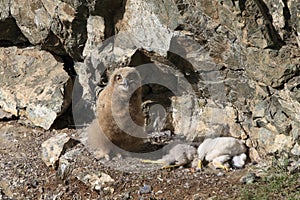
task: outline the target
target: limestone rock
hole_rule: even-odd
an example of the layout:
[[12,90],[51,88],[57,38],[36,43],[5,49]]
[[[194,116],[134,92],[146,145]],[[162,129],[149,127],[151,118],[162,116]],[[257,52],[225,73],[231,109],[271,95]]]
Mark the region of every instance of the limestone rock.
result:
[[1,149],[5,149],[14,145],[14,137],[12,133],[13,133],[13,126],[11,125],[3,125],[1,126],[0,127],[0,141]]
[[10,119],[14,116],[12,114],[4,111],[5,110],[0,109],[0,120],[5,119]]
[[259,178],[255,173],[251,172],[245,175],[240,178],[240,182],[244,184],[251,184],[257,181]]
[[190,139],[194,139],[197,135],[197,127],[202,122],[198,119],[201,117],[199,117],[202,112],[201,108],[197,108],[198,103],[196,99],[191,96],[184,96],[182,97],[173,97],[172,100],[172,117],[173,121],[174,131],[177,134],[181,134],[186,136]]
[[104,39],[105,25],[104,20],[102,17],[98,16],[90,16],[87,21],[87,39],[83,52],[83,56],[87,56],[92,50],[97,48],[98,45],[99,47]]
[[49,167],[56,167],[58,161],[62,154],[63,155],[67,149],[72,147],[76,145],[79,142],[69,137],[66,133],[62,133],[50,138],[44,142],[43,142],[41,146],[42,148],[42,152],[41,157],[45,164]]
[[260,156],[259,155],[259,154],[256,149],[252,147],[253,148],[249,148],[249,157],[253,163],[254,162],[259,163],[261,160]]
[[31,43],[37,45],[35,44],[40,44],[44,42],[48,35],[50,30],[52,21],[51,17],[47,12],[41,0],[32,0],[34,1],[26,0],[13,0],[15,1],[11,1],[11,5],[10,7],[12,16],[13,16],[22,32]]
[[285,5],[283,1],[277,0],[273,1],[265,1],[266,5],[269,9],[269,11],[271,15],[273,20],[272,23],[274,27],[281,37],[282,39],[284,38],[283,31],[282,29],[284,28],[286,24],[285,21],[284,10],[286,5]]
[[48,130],[54,121],[70,104],[71,83],[68,75],[64,70],[63,63],[56,60],[51,54],[44,51],[40,51],[33,48],[18,49],[17,47],[13,47],[9,48],[0,48],[0,59],[2,64],[0,68],[1,79],[0,84],[0,106],[4,110],[11,113],[16,116],[25,117],[35,125]]
[[299,12],[299,1],[295,0],[292,0],[287,2],[287,7],[289,8],[290,16],[291,14],[290,23],[291,23],[290,26],[295,28],[297,34],[295,34],[295,38],[299,48],[300,46],[300,29]]
[[233,108],[228,106],[222,109],[212,102],[208,102],[205,107],[200,107],[197,99],[190,96],[181,96],[177,97],[172,97],[172,116],[174,128],[174,132],[177,134],[182,134],[186,136],[190,139],[193,139],[199,137],[205,137],[228,136],[241,137],[243,131],[239,124],[235,121],[236,117],[237,119],[236,112]]
[[[39,45],[46,49],[56,52],[59,55],[64,55],[68,54],[76,60],[82,59],[82,51],[87,37],[86,30],[86,20],[88,13],[88,5],[87,5],[80,1],[67,2],[58,0],[53,1],[43,0],[36,0],[32,1],[26,0],[18,0],[10,2],[12,3],[7,6],[18,27],[32,45]],[[6,12],[1,13],[3,17],[7,16]],[[3,5],[6,5],[4,1]]]
[[294,143],[293,142],[291,136],[287,136],[283,134],[278,134],[280,135],[276,135],[274,142],[274,144],[272,146],[272,151],[274,152],[279,151],[277,152],[281,152],[285,150],[289,150],[290,151],[293,146]]
[[294,146],[291,151],[292,154],[298,156],[300,155],[300,147],[298,143],[298,141]]
[[115,182],[116,181],[109,176],[109,175],[102,172],[84,171],[81,169],[77,169],[75,173],[75,176],[81,181],[91,188],[93,190],[99,191],[104,190],[104,186],[107,184]]
[[1,21],[9,17],[10,13],[10,0],[4,0],[0,2],[0,21]]
[[143,48],[149,51],[154,51],[162,55],[166,55],[169,49],[172,36],[171,30],[174,30],[180,23],[180,16],[178,12],[177,8],[173,1],[169,0],[163,2],[159,1],[152,0],[148,1],[136,0],[128,0],[126,4],[124,16],[121,22],[117,26],[117,27],[121,33],[124,32],[129,34],[133,41],[135,45],[139,48]]
[[[254,48],[248,48],[248,53],[247,62],[249,67],[246,68],[247,71],[252,78],[267,85],[274,87],[280,87],[290,79],[299,73],[300,68],[298,67],[300,57],[292,58],[291,56],[293,53],[293,48],[295,47],[290,47],[286,46],[279,50],[280,51],[274,50],[262,50]],[[276,70],[272,69],[276,68]]]
[[56,173],[57,177],[58,177],[63,180],[64,180],[70,176],[74,167],[75,161],[76,163],[76,158],[82,153],[83,149],[81,148],[77,148],[69,151],[62,155],[59,159],[59,164],[58,169]]
[[82,60],[82,54],[83,48],[87,39],[87,30],[86,30],[88,11],[89,13],[88,7],[85,2],[79,0],[73,1],[65,1],[57,0],[53,1],[43,0],[43,4],[48,13],[52,17],[51,32],[54,34],[49,34],[49,39],[48,37],[47,43],[44,44],[44,48],[57,52],[62,46],[67,53],[69,55],[75,60]]

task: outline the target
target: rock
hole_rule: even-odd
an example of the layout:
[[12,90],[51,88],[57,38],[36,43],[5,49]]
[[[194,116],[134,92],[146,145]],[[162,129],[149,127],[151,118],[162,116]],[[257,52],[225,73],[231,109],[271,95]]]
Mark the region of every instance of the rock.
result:
[[290,174],[298,173],[300,169],[300,160],[292,162],[291,166],[289,167],[288,168]]
[[172,116],[174,128],[174,132],[177,134],[182,134],[186,136],[190,139],[193,139],[199,137],[205,137],[228,136],[241,137],[243,131],[240,126],[240,125],[235,122],[237,117],[236,112],[232,107],[226,106],[225,108],[221,108],[212,102],[208,102],[204,108],[199,107],[199,105],[196,99],[190,96],[181,96],[177,97],[172,97]]
[[[99,191],[103,190],[104,186],[109,183],[113,183],[115,180],[110,177],[109,175],[102,172],[92,172],[84,171],[77,169],[78,172],[76,173],[75,174],[76,177],[85,184],[91,187],[91,189],[98,191]],[[109,189],[110,191],[112,190],[110,189]]]
[[74,163],[75,165],[76,160],[81,153],[82,153],[83,149],[81,148],[77,148],[69,151],[62,155],[59,159],[59,164],[58,169],[56,173],[57,177],[58,177],[63,180],[64,180],[70,176],[72,172],[72,168],[74,168]]
[[146,194],[151,193],[152,189],[153,188],[149,185],[145,185],[142,187],[140,187],[139,192],[139,194]]
[[[63,66],[71,74],[78,73],[73,98],[73,112],[76,125],[83,125],[94,118],[93,112],[97,95],[106,84],[107,76],[112,69],[128,65],[135,67],[150,63],[156,66],[155,70],[144,70],[145,86],[144,98],[162,105],[168,116],[153,116],[154,121],[166,121],[165,126],[151,127],[147,131],[166,129],[186,136],[190,139],[210,135],[230,135],[248,141],[247,145],[256,148],[260,156],[275,151],[291,151],[299,137],[300,123],[299,109],[300,93],[299,85],[300,61],[300,33],[299,4],[297,0],[281,1],[277,0],[255,1],[175,1],[169,0],[161,1],[123,0],[103,1],[90,0],[86,1],[44,0],[2,0],[0,4],[0,47],[10,47],[0,49],[0,60],[7,64],[9,70],[0,67],[0,108],[22,119],[26,116],[34,125],[48,129],[56,118],[63,113],[69,103],[66,98],[68,90],[65,86],[69,83],[67,74],[63,70]],[[171,92],[162,86],[148,84],[148,77],[154,77],[169,84]],[[25,47],[32,46],[33,48],[17,49],[11,46]],[[24,63],[30,67],[20,67]],[[49,52],[56,54],[55,59]],[[25,70],[26,74],[20,73]]]
[[[291,58],[290,56],[294,47],[285,46],[279,50],[262,50],[254,48],[249,48],[248,56],[247,58],[249,66],[246,70],[252,78],[256,80],[264,83],[267,85],[274,87],[280,87],[299,72],[299,68],[298,64],[300,58]],[[265,63],[269,63],[269,65],[265,67]],[[277,70],[272,70],[275,66]],[[259,60],[264,60],[262,61]]]
[[287,150],[288,150],[288,153],[292,147],[294,143],[293,144],[292,138],[291,136],[287,136],[283,134],[278,134],[280,135],[276,135],[274,142],[274,144],[272,146],[272,152],[278,152],[276,151],[281,152]]
[[0,2],[0,12],[1,10],[0,15],[0,21],[1,21],[9,17],[10,13],[10,6],[9,8],[10,4],[10,0],[4,0]]
[[83,56],[87,56],[88,54],[99,46],[100,46],[104,38],[105,25],[104,20],[102,17],[98,16],[89,16],[88,20],[87,21],[87,39],[83,52]]
[[122,33],[129,34],[132,41],[137,48],[141,48],[145,49],[149,51],[154,51],[162,55],[167,55],[167,51],[169,50],[172,37],[172,32],[169,30],[173,30],[179,26],[180,22],[180,16],[178,12],[177,8],[173,1],[169,0],[163,2],[152,0],[148,1],[136,0],[128,0],[126,3],[125,11],[123,19],[117,25],[118,30]]
[[8,198],[12,199],[14,198],[14,194],[12,190],[11,191],[10,183],[6,180],[1,180],[0,183],[0,192],[1,190],[0,198],[2,194],[2,193],[8,197]]
[[52,21],[51,17],[48,13],[42,1],[38,0],[28,1],[30,0],[16,0],[12,1],[10,6],[11,14],[16,21],[18,26],[22,32],[30,42],[35,45],[43,43],[47,37],[50,31]]
[[256,177],[258,176],[254,173],[250,173],[252,172],[249,173],[244,176],[240,178],[240,182],[246,184],[251,184],[255,182],[260,177]]
[[[9,18],[1,19],[0,17],[0,45],[5,47],[6,46],[16,45],[23,46],[28,44],[29,42],[28,40],[23,34],[17,25],[14,19],[13,18]],[[5,13],[5,11],[3,11],[0,7],[0,12],[2,15],[2,11]],[[0,5],[1,7],[1,2]]]
[[271,15],[273,20],[272,23],[274,27],[279,34],[282,39],[284,38],[284,30],[283,30],[286,24],[285,22],[285,18],[284,14],[285,4],[283,1],[276,0],[274,1],[267,1],[265,2],[267,7],[269,8],[269,11]]
[[253,163],[259,163],[261,160],[260,156],[259,155],[259,154],[256,149],[252,147],[253,148],[249,148],[249,157]]
[[5,120],[10,119],[14,118],[12,117],[14,116],[10,113],[3,111],[5,110],[0,109],[0,120],[7,119]]
[[300,155],[300,147],[297,141],[296,143],[293,147],[291,151],[292,154],[298,156]]
[[0,81],[0,107],[7,112],[9,112],[18,117],[25,117],[32,122],[35,126],[39,126],[45,129],[49,129],[56,118],[64,112],[69,106],[71,99],[71,80],[67,73],[64,70],[63,63],[58,61],[49,53],[32,48],[19,49],[15,47],[11,47],[9,48],[0,48],[0,59],[2,64],[0,67],[0,73],[2,78]]
[[[42,146],[42,152],[41,157],[44,162],[49,168],[50,166],[55,168],[60,157],[64,154],[67,149],[73,147],[79,142],[69,137],[66,133],[62,133],[55,136],[49,139],[42,143],[41,148]],[[68,167],[62,163],[63,167],[63,168]],[[62,169],[62,175],[64,170],[66,169]],[[63,158],[63,162],[65,159],[67,158]],[[65,157],[69,155],[67,153],[67,155]]]
[[174,130],[175,134],[181,134],[186,136],[190,139],[191,139],[195,138],[198,134],[197,132],[197,128],[201,123],[200,119],[199,119],[202,112],[200,108],[198,108],[197,99],[196,99],[191,96],[181,96],[177,97],[174,97],[170,100],[172,100],[172,115]]
[[14,145],[14,138],[12,132],[13,134],[13,126],[11,125],[8,125],[4,126],[0,126],[0,141],[1,149],[5,149],[10,147]]
[[290,24],[288,24],[292,27],[295,27],[297,34],[294,35],[296,40],[294,41],[298,43],[298,47],[300,47],[300,23],[298,19],[299,17],[299,8],[298,10],[299,3],[297,3],[297,0],[292,0],[287,2],[287,7],[289,8],[288,12],[289,11],[291,16],[290,17]]
[[27,1],[29,0],[17,0],[12,2],[7,7],[10,11],[12,16],[15,20],[18,27],[31,44],[36,45],[41,45],[45,49],[55,52],[59,55],[66,55],[68,54],[76,60],[82,59],[82,53],[85,42],[87,38],[86,27],[86,19],[88,15],[89,7],[86,3],[80,1],[68,2],[57,0],[53,1],[41,0]]

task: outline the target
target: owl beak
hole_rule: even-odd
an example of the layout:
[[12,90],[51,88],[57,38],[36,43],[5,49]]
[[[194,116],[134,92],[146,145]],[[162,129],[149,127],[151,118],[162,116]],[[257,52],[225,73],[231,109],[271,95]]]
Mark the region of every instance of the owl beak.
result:
[[122,82],[122,85],[125,86],[123,87],[128,89],[129,87],[129,83],[128,79],[124,78]]

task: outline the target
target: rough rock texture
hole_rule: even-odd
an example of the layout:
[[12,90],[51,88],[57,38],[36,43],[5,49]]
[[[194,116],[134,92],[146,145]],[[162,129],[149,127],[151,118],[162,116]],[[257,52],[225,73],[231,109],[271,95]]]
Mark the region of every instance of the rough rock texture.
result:
[[[272,153],[288,152],[294,155],[299,155],[300,107],[300,37],[299,0],[256,0],[252,1],[182,0],[149,1],[135,0],[86,0],[67,1],[59,0],[20,0],[10,1],[0,1],[0,47],[16,46],[23,47],[33,46],[42,58],[39,63],[30,65],[35,69],[29,72],[26,88],[21,86],[24,78],[13,70],[23,68],[24,60],[15,54],[30,51],[27,49],[10,51],[14,55],[3,59],[12,61],[6,71],[1,71],[1,84],[13,73],[17,74],[16,81],[1,88],[0,105],[7,111],[30,118],[26,111],[31,108],[19,99],[24,99],[30,103],[39,98],[39,104],[35,103],[36,108],[44,108],[43,99],[39,96],[34,98],[24,91],[34,91],[42,84],[55,90],[65,84],[68,78],[62,70],[62,64],[51,57],[43,60],[43,56],[50,57],[48,51],[60,57],[69,75],[77,74],[73,94],[73,107],[74,121],[78,125],[92,120],[96,96],[106,84],[108,75],[114,68],[127,65],[139,68],[144,80],[144,99],[147,105],[161,104],[167,114],[166,124],[148,130],[169,129],[190,139],[215,135],[229,135],[243,139],[252,152],[254,160],[259,160],[260,156]],[[55,92],[56,105],[46,103],[48,110],[38,109],[40,113],[44,113],[46,117],[38,117],[45,121],[34,123],[47,129],[62,110],[63,94]],[[52,84],[51,74],[58,74],[64,77],[59,85]],[[41,77],[34,74],[45,68],[50,75]],[[162,121],[151,114],[154,121]],[[148,67],[140,68],[142,65],[151,63]],[[34,58],[27,58],[25,64]],[[29,80],[39,81],[31,84]],[[4,89],[11,93],[3,93]]]
[[116,28],[122,33],[124,32],[129,35],[133,42],[137,48],[143,48],[149,51],[154,51],[162,55],[166,55],[169,48],[172,37],[172,33],[170,30],[176,29],[179,25],[181,17],[178,12],[176,6],[172,0],[161,1],[151,0],[147,1],[139,0],[128,0],[126,3],[125,12],[122,20],[117,24]]
[[7,48],[0,48],[0,72],[1,76],[0,83],[0,107],[4,110],[18,117],[25,117],[30,120],[33,125],[49,129],[56,118],[69,106],[71,99],[71,81],[68,75],[64,70],[63,63],[56,60],[50,53],[31,48],[20,49],[16,47],[11,47]]
[[49,167],[51,166],[51,167],[55,168],[57,164],[57,163],[60,159],[60,166],[62,169],[62,163],[66,163],[69,157],[76,156],[76,153],[79,154],[76,152],[81,152],[78,150],[72,150],[65,154],[66,151],[71,148],[75,146],[79,143],[78,141],[70,137],[65,133],[60,133],[42,143],[41,147],[42,149],[41,157],[45,164]]

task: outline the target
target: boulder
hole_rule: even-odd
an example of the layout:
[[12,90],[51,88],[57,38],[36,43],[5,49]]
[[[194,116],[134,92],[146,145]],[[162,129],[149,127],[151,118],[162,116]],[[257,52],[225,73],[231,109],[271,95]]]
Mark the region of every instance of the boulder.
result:
[[0,48],[0,59],[1,63],[0,70],[1,77],[0,82],[0,107],[7,112],[9,112],[18,117],[26,117],[33,125],[41,127],[45,129],[49,129],[53,123],[55,119],[67,109],[70,103],[72,83],[71,79],[64,70],[64,64],[58,60],[54,56],[49,53],[32,48],[20,49],[16,47],[12,47],[8,48]]
[[141,0],[127,0],[125,8],[125,12],[123,18],[116,26],[120,33],[125,33],[130,35],[130,37],[137,48],[141,48],[145,49],[149,51],[154,51],[159,54],[166,56],[169,49],[172,36],[172,30],[176,29],[180,25],[181,21],[180,22],[181,17],[176,6],[172,0],[167,0],[163,2],[154,0],[145,1]]
[[47,37],[50,31],[52,21],[51,17],[47,11],[41,0],[32,0],[34,1],[26,0],[15,0],[11,1],[10,10],[11,14],[16,21],[18,26],[22,32],[30,42],[35,45],[43,43]]

